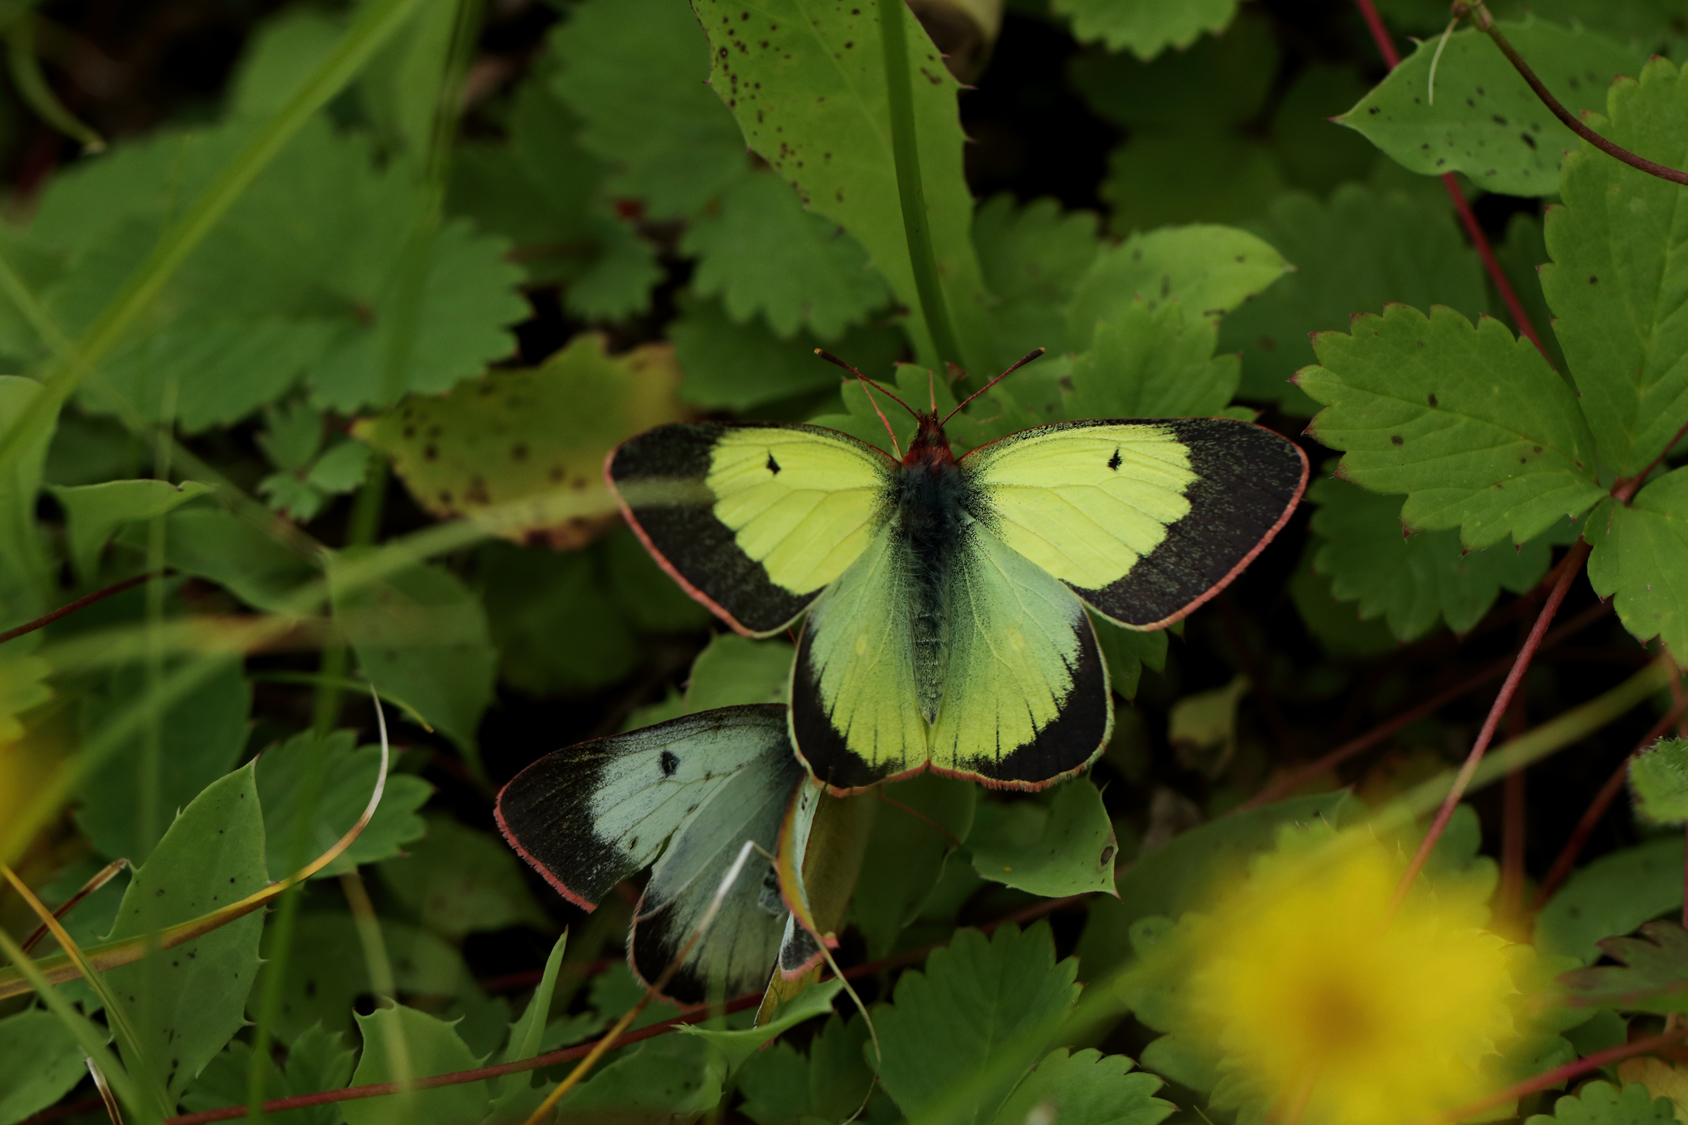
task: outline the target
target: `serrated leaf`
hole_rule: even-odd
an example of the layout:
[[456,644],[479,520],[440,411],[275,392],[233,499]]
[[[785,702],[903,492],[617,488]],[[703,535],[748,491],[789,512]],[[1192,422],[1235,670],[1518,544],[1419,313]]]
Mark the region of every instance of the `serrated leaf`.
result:
[[564,305],[568,311],[591,323],[617,322],[650,310],[652,290],[665,276],[654,246],[639,235],[631,225],[614,216],[594,214],[590,225],[597,244],[596,253],[582,266],[564,292]]
[[581,118],[580,144],[611,168],[605,187],[612,196],[641,199],[655,218],[690,215],[750,171],[742,138],[732,118],[708,87],[710,46],[696,19],[683,5],[665,0],[590,0],[571,9],[568,18],[552,34],[549,47],[560,65],[549,81],[551,88]]
[[[1558,187],[1566,205],[1548,210],[1545,235],[1552,262],[1541,269],[1541,285],[1556,318],[1554,329],[1567,358],[1604,467],[1622,477],[1640,472],[1660,456],[1688,422],[1688,271],[1680,262],[1688,233],[1677,214],[1681,192],[1674,185],[1631,168],[1586,145],[1567,157]],[[1688,147],[1688,85],[1669,62],[1658,58],[1642,69],[1640,81],[1620,81],[1612,85],[1600,133],[1625,148],[1678,163]]]
[[997,1125],[1020,1125],[1029,1120],[1053,1120],[1065,1125],[1156,1125],[1177,1110],[1172,1103],[1152,1096],[1164,1083],[1153,1074],[1133,1071],[1134,1061],[1123,1055],[1105,1055],[1094,1049],[1072,1051],[1061,1047],[1044,1057],[1001,1106],[994,1119]]
[[[1564,153],[1577,147],[1575,135],[1558,121],[1484,33],[1468,28],[1449,35],[1437,71],[1434,104],[1428,94],[1428,75],[1440,38],[1423,41],[1379,85],[1337,121],[1357,130],[1408,170],[1424,174],[1466,173],[1480,189],[1523,196],[1551,194],[1558,189],[1560,163]],[[1587,29],[1571,30],[1542,21],[1516,23],[1504,20],[1497,25],[1553,93],[1572,112],[1605,109],[1603,93],[1615,75],[1635,72],[1643,56]]]
[[[249,914],[203,936],[106,974],[107,983],[135,1020],[149,1057],[162,1067],[171,1093],[180,1093],[243,1025],[245,1001],[257,977],[262,914]],[[205,915],[259,890],[266,884],[264,827],[251,765],[213,782],[178,815],[128,885],[108,941],[133,937]]]
[[[1542,338],[1554,368],[1563,373],[1570,370],[1557,336],[1557,327],[1545,299],[1540,272],[1549,259],[1545,243],[1542,219],[1536,215],[1519,212],[1509,217],[1504,240],[1494,247],[1495,255],[1533,326]],[[1491,308],[1491,315],[1502,316],[1517,331],[1509,310]]]
[[[568,935],[566,929],[552,947],[542,971],[542,976],[521,1016],[510,1028],[509,1039],[501,1061],[506,1063],[535,1057],[543,1051],[548,1016],[567,944]],[[494,1082],[495,1093],[488,1122],[514,1120],[531,1114],[543,1099],[543,1092],[534,1088],[529,1075],[515,1074]]]
[[1321,364],[1298,371],[1296,384],[1324,407],[1308,430],[1324,444],[1345,451],[1339,475],[1373,491],[1408,494],[1400,518],[1412,530],[1459,529],[1466,549],[1488,547],[1511,535],[1516,543],[1526,543],[1563,516],[1576,517],[1606,494],[1598,482],[1593,439],[1570,390],[1528,340],[1517,339],[1499,322],[1485,317],[1475,326],[1452,308],[1433,307],[1429,317],[1408,306],[1391,305],[1379,316],[1368,314],[1354,319],[1351,334],[1325,332],[1315,335],[1314,346]]
[[176,485],[161,480],[125,480],[73,487],[53,487],[52,493],[66,513],[70,556],[79,576],[86,582],[97,574],[99,554],[119,527],[126,523],[150,520],[212,490],[209,485],[188,480]]
[[1632,635],[1645,642],[1656,636],[1672,651],[1688,651],[1688,576],[1680,563],[1688,532],[1688,469],[1678,469],[1650,482],[1638,492],[1629,506],[1609,501],[1590,515],[1586,536],[1594,548],[1588,563],[1589,582],[1601,597],[1613,597],[1617,614]]
[[[802,330],[792,339],[781,339],[761,317],[735,324],[719,302],[682,293],[678,302],[681,315],[667,326],[676,364],[684,374],[677,392],[682,400],[699,406],[742,410],[801,396],[818,396],[838,387],[838,369],[813,354],[822,341]],[[892,366],[906,345],[902,333],[891,326],[854,328],[829,349],[864,372],[880,372]]]
[[[342,1034],[325,1032],[320,1025],[313,1025],[301,1032],[288,1046],[285,1068],[268,1064],[265,1091],[271,1097],[300,1096],[344,1087],[352,1077],[355,1052],[343,1046]],[[182,1107],[194,1113],[242,1105],[248,1096],[251,1067],[251,1046],[236,1039],[204,1069],[197,1081],[182,1094]],[[274,1114],[279,1125],[340,1125],[338,1107],[331,1104],[311,1106]]]
[[1235,354],[1213,355],[1218,332],[1212,320],[1187,314],[1180,302],[1167,302],[1155,309],[1139,298],[1097,324],[1090,348],[1073,360],[1066,404],[1070,418],[1130,418],[1205,417],[1219,414],[1237,391],[1241,369]]
[[33,1008],[17,1012],[0,1020],[0,1125],[12,1125],[55,1103],[72,1089],[86,1073],[83,1052],[76,1038],[56,1016],[43,1009]]
[[1688,934],[1676,921],[1656,921],[1643,924],[1638,936],[1606,938],[1598,943],[1599,949],[1617,965],[1580,969],[1561,976],[1568,1003],[1580,1007],[1602,1007],[1667,1014],[1688,1011]]
[[860,1107],[873,1084],[873,1072],[863,1058],[869,1039],[867,1021],[857,1018],[847,1021],[833,1014],[810,1042],[807,1058],[783,1042],[752,1057],[739,1072],[737,1086],[746,1096],[740,1110],[759,1125],[787,1125],[816,1118],[828,1121],[843,1121]]
[[1384,620],[1380,618],[1362,621],[1354,603],[1338,601],[1332,592],[1330,579],[1315,572],[1312,567],[1313,545],[1310,544],[1289,584],[1289,592],[1303,623],[1325,651],[1333,656],[1368,657],[1391,651],[1399,645]]
[[529,925],[545,931],[551,924],[529,890],[515,854],[490,833],[475,831],[446,814],[426,815],[427,835],[409,846],[406,854],[378,866],[381,881],[397,902],[432,930],[455,940],[469,933],[495,931],[517,925]]
[[1587,965],[1599,957],[1598,940],[1634,932],[1642,923],[1681,906],[1683,899],[1683,840],[1666,837],[1602,856],[1575,870],[1537,915],[1535,944],[1542,953],[1570,956]]
[[1634,756],[1629,761],[1628,780],[1638,817],[1652,824],[1680,824],[1688,820],[1688,742],[1680,739],[1663,739]]
[[[26,728],[18,719],[19,715],[53,698],[53,690],[44,682],[53,672],[52,666],[46,661],[33,657],[6,652],[0,654],[0,748],[24,738]],[[4,771],[12,776],[9,788],[20,795],[28,793],[33,787],[20,776],[26,769]],[[9,751],[0,749],[0,754],[15,753],[22,757],[23,752],[13,748]],[[21,808],[9,809],[0,804],[2,811],[21,812]]]
[[473,746],[480,716],[490,701],[497,655],[490,641],[484,609],[458,578],[442,568],[423,564],[398,572],[383,581],[351,589],[341,582],[342,565],[363,553],[354,549],[337,556],[328,569],[334,618],[354,650],[362,674],[382,692],[411,704],[428,722],[462,746]]
[[[162,836],[176,814],[238,763],[249,733],[252,692],[238,660],[227,660],[191,691],[162,711],[158,718],[157,779],[158,806],[155,832]],[[158,838],[142,839],[138,795],[145,754],[146,735],[138,731],[82,783],[77,822],[97,850],[108,858],[123,857],[140,864],[151,853]],[[125,709],[141,705],[149,688],[144,669],[130,664],[83,694],[78,719],[83,732],[92,731]]]
[[1552,1125],[1559,1122],[1565,1125],[1670,1125],[1677,1120],[1672,1102],[1666,1098],[1653,1099],[1645,1086],[1633,1083],[1624,1085],[1621,1090],[1605,1081],[1593,1081],[1582,1086],[1576,1095],[1557,1098],[1552,1115],[1536,1114],[1526,1119],[1525,1125]]
[[1023,800],[1007,804],[988,802],[979,807],[968,843],[975,871],[985,879],[1047,898],[1095,891],[1114,892],[1114,864],[1119,848],[1099,790],[1087,776],[1060,783],[1047,805]]
[[1129,128],[1240,125],[1257,117],[1279,67],[1279,51],[1270,22],[1257,18],[1243,18],[1220,34],[1204,37],[1185,50],[1161,55],[1148,64],[1130,55],[1091,48],[1076,56],[1067,66],[1071,81],[1096,113]]
[[1429,633],[1442,620],[1455,633],[1467,632],[1491,609],[1502,588],[1521,595],[1533,587],[1548,570],[1552,549],[1546,538],[1536,538],[1518,549],[1503,543],[1481,551],[1463,552],[1456,531],[1403,533],[1399,497],[1373,493],[1332,477],[1314,481],[1308,497],[1317,506],[1310,525],[1319,538],[1312,569],[1330,579],[1330,592],[1341,601],[1356,602],[1360,620],[1383,617],[1397,641],[1408,642]]
[[[759,0],[752,4],[693,0],[697,18],[710,38],[710,85],[739,121],[746,143],[796,188],[805,206],[833,220],[857,239],[908,312],[907,328],[924,363],[936,365],[915,286],[896,184],[877,6],[846,7],[821,0]],[[934,254],[966,368],[976,374],[990,370],[988,301],[971,241],[972,199],[963,175],[961,131],[956,100],[958,85],[913,14],[897,9],[905,25],[920,168]]]
[[[396,1080],[393,1059],[400,1050],[408,1061],[411,1076],[419,1078],[473,1069],[482,1063],[454,1030],[453,1025],[411,1007],[396,1005],[356,1016],[364,1047],[350,1085],[362,1085]],[[464,1123],[479,1121],[485,1114],[491,1099],[485,1080],[399,1094],[391,1097],[356,1099],[342,1103],[342,1113],[348,1125],[411,1125],[419,1121]]]
[[989,1073],[995,1081],[944,1121],[988,1121],[1037,1056],[1021,1057],[1026,1046],[1015,1041],[1038,1028],[1053,1028],[1077,1000],[1076,962],[1070,959],[1057,963],[1048,925],[1041,922],[1023,931],[1012,925],[1001,926],[990,939],[974,930],[960,930],[949,946],[931,953],[923,971],[907,971],[898,979],[892,1005],[876,1014],[881,1049],[880,1082],[906,1116],[913,1117],[952,1085],[979,1072]]
[[725,1061],[703,1041],[693,1036],[671,1035],[641,1044],[590,1077],[558,1102],[562,1118],[577,1116],[584,1119],[690,1120],[719,1104],[726,1073]]
[[867,943],[869,958],[880,958],[890,952],[902,930],[918,917],[957,845],[967,842],[975,815],[978,787],[966,781],[925,773],[908,780],[887,785],[881,792],[888,805],[877,811],[861,862],[861,871],[851,903],[852,917]]
[[1268,286],[1291,268],[1274,248],[1248,232],[1224,226],[1196,225],[1157,230],[1135,235],[1100,252],[1075,290],[1069,312],[1069,346],[1079,351],[1089,347],[1098,322],[1114,318],[1140,298],[1151,312],[1170,300],[1179,300],[1188,318],[1217,318]]
[[1110,686],[1113,692],[1128,700],[1135,699],[1145,665],[1158,673],[1165,670],[1167,649],[1167,630],[1142,631],[1123,628],[1093,614],[1091,618],[1103,657],[1107,664]]
[[697,294],[720,297],[733,321],[742,323],[760,314],[779,337],[789,339],[802,327],[828,342],[837,340],[847,327],[861,322],[891,296],[882,278],[868,265],[866,252],[854,238],[817,212],[806,211],[789,185],[775,175],[763,174],[742,177],[724,192],[717,207],[709,208],[690,224],[680,243],[681,252],[701,257],[691,280]]
[[538,369],[493,372],[438,399],[414,396],[390,412],[354,424],[352,434],[390,457],[396,471],[421,506],[442,519],[564,490],[577,513],[560,523],[539,511],[532,521],[502,528],[501,535],[518,542],[538,539],[559,547],[579,545],[600,529],[616,508],[601,475],[607,452],[632,434],[681,416],[673,391],[679,376],[668,345],[645,345],[621,356],[608,356],[604,336],[583,332]]
[[693,663],[685,693],[685,713],[694,713],[720,707],[756,703],[785,703],[788,699],[795,646],[784,640],[757,641],[729,633],[716,633]]
[[[356,732],[341,730],[328,735],[324,749],[325,770],[312,821],[306,833],[302,862],[310,861],[327,850],[359,819],[373,792],[380,764],[379,746],[356,747]],[[268,847],[267,864],[271,879],[279,880],[291,872],[303,781],[314,733],[304,732],[264,750],[257,760],[257,783],[263,806]],[[417,811],[433,792],[433,786],[418,776],[390,773],[381,802],[369,823],[347,850],[313,877],[326,878],[350,872],[358,866],[403,855],[403,846],[423,837],[427,827]]]
[[[246,603],[259,609],[277,611],[287,609],[287,599],[302,585],[321,576],[311,561],[290,549],[260,527],[225,509],[196,505],[172,512],[166,518],[164,538],[166,564],[180,571],[218,583]],[[147,550],[147,528],[131,524],[119,537],[121,543],[137,553]]]
[[1444,304],[1473,317],[1485,310],[1482,268],[1445,207],[1428,208],[1403,192],[1379,192],[1359,184],[1344,184],[1324,204],[1304,193],[1287,193],[1273,202],[1266,218],[1253,229],[1294,264],[1295,270],[1226,316],[1220,325],[1219,348],[1242,353],[1242,398],[1276,403],[1288,412],[1309,417],[1318,407],[1288,381],[1297,369],[1316,361],[1308,337],[1313,331],[1345,329],[1355,312],[1377,312],[1393,301],[1421,308]]
[[1001,192],[978,207],[973,220],[973,240],[985,281],[997,301],[991,319],[998,356],[1016,358],[1040,346],[1058,355],[1069,350],[1067,342],[1066,305],[1100,249],[1097,215],[1088,211],[1063,211],[1056,199],[1042,198],[1017,207],[1013,195]]
[[1204,32],[1220,32],[1231,22],[1238,8],[1238,0],[1196,0],[1170,5],[1150,0],[1052,0],[1052,9],[1070,20],[1074,37],[1081,42],[1101,42],[1111,51],[1129,50],[1145,62],[1169,47],[1187,48]]
[[795,997],[780,1005],[767,1021],[752,1028],[729,1030],[708,1029],[694,1025],[681,1025],[680,1030],[710,1044],[725,1060],[729,1077],[738,1071],[747,1061],[776,1037],[800,1023],[831,1013],[833,1000],[843,988],[843,981],[836,978],[827,982],[809,984]]
[[1096,191],[1109,206],[1111,231],[1120,234],[1171,224],[1198,222],[1237,223],[1257,216],[1286,186],[1270,148],[1227,128],[1209,125],[1163,131],[1138,131],[1109,155],[1108,173]]

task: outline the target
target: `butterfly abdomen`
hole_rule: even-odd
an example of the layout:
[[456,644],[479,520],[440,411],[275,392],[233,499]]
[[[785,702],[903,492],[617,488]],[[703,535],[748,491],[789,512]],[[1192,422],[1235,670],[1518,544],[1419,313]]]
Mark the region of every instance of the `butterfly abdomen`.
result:
[[935,721],[948,668],[948,635],[955,565],[967,554],[964,549],[971,523],[965,511],[967,483],[953,461],[927,460],[905,465],[898,487],[894,510],[912,602],[910,608],[915,660],[914,667],[920,710],[929,723]]

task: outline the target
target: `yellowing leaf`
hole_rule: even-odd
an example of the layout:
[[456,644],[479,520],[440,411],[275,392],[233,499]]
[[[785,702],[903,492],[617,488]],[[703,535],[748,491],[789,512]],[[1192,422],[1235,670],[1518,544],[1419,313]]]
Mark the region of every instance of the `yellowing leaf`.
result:
[[[387,455],[417,501],[435,516],[450,518],[517,501],[535,500],[532,519],[503,527],[500,534],[517,541],[539,540],[560,548],[579,546],[606,526],[616,509],[601,474],[607,452],[631,435],[682,415],[675,391],[679,376],[669,345],[645,345],[621,356],[608,356],[603,335],[589,333],[576,336],[568,347],[534,370],[493,372],[479,381],[460,385],[440,398],[413,397],[388,413],[355,424],[352,433]],[[569,517],[560,520],[541,500],[565,500]]]
[[1617,1075],[1624,1084],[1642,1084],[1653,1099],[1666,1098],[1671,1102],[1677,1120],[1688,1125],[1688,1068],[1674,1066],[1657,1058],[1631,1058],[1620,1062]]

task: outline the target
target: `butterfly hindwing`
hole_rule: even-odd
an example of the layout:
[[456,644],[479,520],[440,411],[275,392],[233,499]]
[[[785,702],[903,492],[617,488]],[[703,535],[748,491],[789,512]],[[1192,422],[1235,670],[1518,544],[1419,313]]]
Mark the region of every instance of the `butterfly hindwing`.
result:
[[624,443],[611,456],[605,472],[631,524],[659,560],[688,591],[745,635],[766,636],[788,626],[866,547],[878,522],[894,467],[887,455],[850,436],[817,426],[768,423],[676,423],[655,428]]
[[981,516],[1009,546],[1074,589],[1086,602],[1117,623],[1136,629],[1157,629],[1178,620],[1219,591],[1273,538],[1294,509],[1307,480],[1307,458],[1297,445],[1263,427],[1228,419],[1178,419],[1161,421],[1086,421],[1055,423],[1022,431],[968,453],[961,463],[972,487],[985,498],[989,510]]

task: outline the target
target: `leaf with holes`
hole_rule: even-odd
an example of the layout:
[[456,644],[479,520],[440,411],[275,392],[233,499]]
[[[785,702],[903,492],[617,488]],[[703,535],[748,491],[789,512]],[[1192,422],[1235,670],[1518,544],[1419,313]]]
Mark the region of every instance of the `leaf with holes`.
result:
[[1322,443],[1345,452],[1338,475],[1375,492],[1408,494],[1400,516],[1404,526],[1415,531],[1459,528],[1465,549],[1487,548],[1509,536],[1522,545],[1563,516],[1578,516],[1606,495],[1598,482],[1594,440],[1572,392],[1528,340],[1515,338],[1500,322],[1485,317],[1475,326],[1452,308],[1434,307],[1429,317],[1408,306],[1391,305],[1381,314],[1356,317],[1350,333],[1316,333],[1313,344],[1321,364],[1298,371],[1294,382],[1324,407],[1308,429]]

